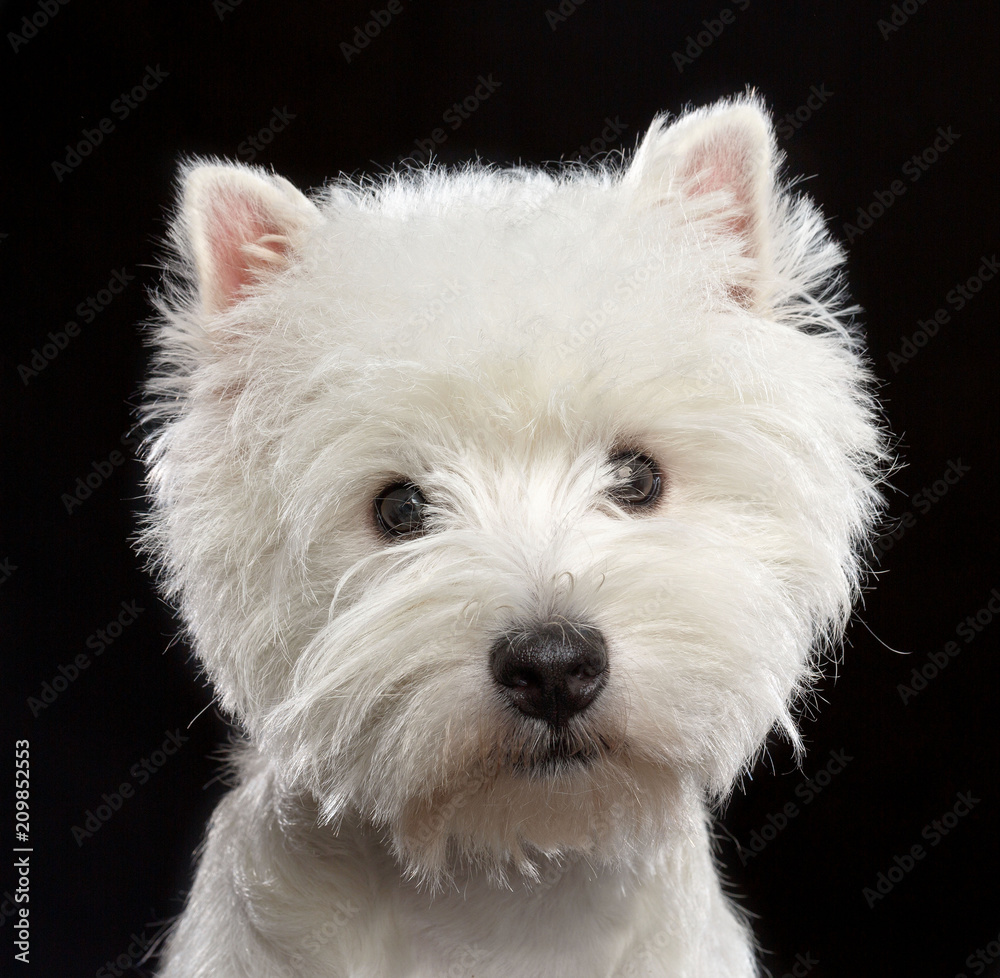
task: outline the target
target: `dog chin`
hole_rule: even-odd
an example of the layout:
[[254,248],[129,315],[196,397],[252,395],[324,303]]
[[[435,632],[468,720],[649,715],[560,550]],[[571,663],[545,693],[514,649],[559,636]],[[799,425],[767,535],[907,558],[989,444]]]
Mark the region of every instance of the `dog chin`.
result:
[[476,771],[409,801],[395,819],[384,825],[403,874],[433,888],[459,877],[471,866],[501,886],[509,886],[514,879],[537,880],[548,862],[583,856],[593,865],[620,866],[654,847],[686,818],[684,799],[692,795],[682,776],[659,763],[635,757],[627,743],[554,734],[522,750],[498,749],[476,767]]

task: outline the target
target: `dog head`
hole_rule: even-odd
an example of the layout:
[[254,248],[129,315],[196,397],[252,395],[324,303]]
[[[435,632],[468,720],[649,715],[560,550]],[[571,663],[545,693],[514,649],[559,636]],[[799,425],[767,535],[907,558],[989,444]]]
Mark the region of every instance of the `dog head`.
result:
[[724,795],[775,725],[796,741],[791,709],[842,632],[859,587],[861,545],[879,505],[878,482],[885,451],[856,336],[841,309],[837,269],[843,259],[814,207],[779,184],[771,124],[756,101],[743,99],[653,124],[627,168],[408,170],[371,184],[335,183],[310,200],[282,179],[250,167],[198,162],[186,168],[158,334],[161,367],[151,385],[150,483],[155,505],[146,539],[222,702],[289,784],[315,795],[327,820],[355,811],[390,836],[402,861],[417,874],[443,872],[456,855],[531,873],[533,856],[577,850],[611,860],[649,844],[693,795]]

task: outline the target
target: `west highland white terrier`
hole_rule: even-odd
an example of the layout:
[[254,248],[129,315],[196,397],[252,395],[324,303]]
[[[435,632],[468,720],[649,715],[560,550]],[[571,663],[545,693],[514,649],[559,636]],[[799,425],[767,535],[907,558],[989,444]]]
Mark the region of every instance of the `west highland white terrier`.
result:
[[792,711],[839,640],[858,592],[887,452],[857,333],[841,300],[840,253],[815,206],[780,182],[772,123],[754,96],[654,122],[629,163],[559,169],[410,168],[362,183],[337,180],[311,198],[261,168],[199,161],[185,167],[156,335],[160,356],[149,399],[151,515],[145,540],[222,706],[243,731],[236,785],[215,811],[186,908],[170,936],[161,966],[163,978],[559,978],[757,975],[750,929],[724,894],[713,860],[710,815],[776,728],[799,747]]

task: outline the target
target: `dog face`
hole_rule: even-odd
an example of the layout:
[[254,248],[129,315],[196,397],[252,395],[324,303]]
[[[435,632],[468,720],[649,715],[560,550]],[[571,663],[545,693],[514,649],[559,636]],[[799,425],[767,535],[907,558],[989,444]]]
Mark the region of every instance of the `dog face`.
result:
[[356,811],[388,834],[409,870],[429,876],[446,871],[456,856],[531,873],[533,856],[579,850],[610,861],[647,844],[683,815],[685,797],[725,793],[775,724],[796,740],[789,707],[814,675],[816,655],[839,638],[858,585],[858,546],[875,514],[882,443],[855,338],[840,316],[835,273],[841,259],[811,204],[776,187],[773,136],[759,106],[744,99],[653,126],[626,170],[547,173],[482,169],[404,173],[371,188],[334,185],[312,202],[283,180],[244,166],[190,166],[173,234],[178,256],[161,303],[161,370],[152,385],[150,416],[161,423],[150,451],[155,512],[146,538],[220,697],[290,786],[314,794],[328,820]]

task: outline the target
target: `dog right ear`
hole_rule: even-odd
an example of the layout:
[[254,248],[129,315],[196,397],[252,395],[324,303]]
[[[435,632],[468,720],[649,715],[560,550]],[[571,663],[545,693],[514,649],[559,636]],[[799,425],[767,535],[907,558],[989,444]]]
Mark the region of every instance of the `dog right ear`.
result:
[[[734,241],[747,266],[731,274],[727,287],[729,297],[745,308],[765,306],[774,272],[771,215],[774,208],[776,170],[782,158],[776,147],[772,122],[760,97],[750,94],[685,114],[670,124],[662,117],[656,119],[636,152],[626,177],[631,182],[640,205],[652,207],[670,198],[701,211],[702,225]],[[697,205],[716,199],[717,207],[706,213]]]
[[243,299],[253,287],[293,264],[304,232],[320,218],[318,208],[288,181],[258,168],[242,165],[196,164],[183,170],[179,229],[180,245],[194,266],[198,293],[203,311],[210,315],[222,313]]

